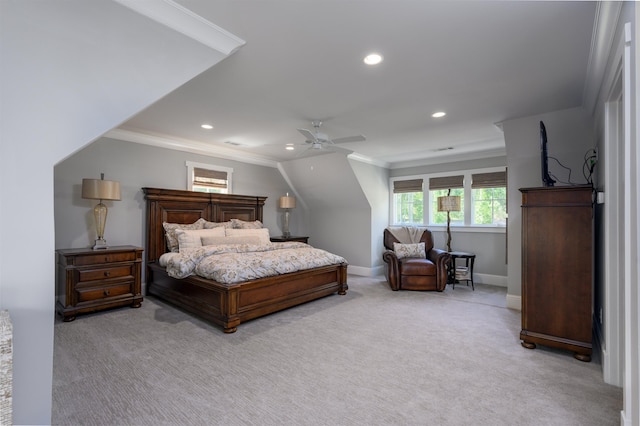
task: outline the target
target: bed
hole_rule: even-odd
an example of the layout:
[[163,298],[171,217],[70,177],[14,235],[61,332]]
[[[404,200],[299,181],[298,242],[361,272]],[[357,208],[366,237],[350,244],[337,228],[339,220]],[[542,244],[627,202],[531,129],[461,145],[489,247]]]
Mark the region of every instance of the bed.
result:
[[163,223],[190,224],[202,219],[208,222],[222,223],[234,220],[246,222],[261,221],[266,197],[231,194],[220,194],[153,188],[142,188],[146,201],[147,249],[146,292],[222,327],[225,333],[234,333],[240,323],[336,293],[343,295],[347,292],[347,263],[345,262],[230,284],[193,275],[182,278],[174,278],[160,262],[161,256],[169,251]]

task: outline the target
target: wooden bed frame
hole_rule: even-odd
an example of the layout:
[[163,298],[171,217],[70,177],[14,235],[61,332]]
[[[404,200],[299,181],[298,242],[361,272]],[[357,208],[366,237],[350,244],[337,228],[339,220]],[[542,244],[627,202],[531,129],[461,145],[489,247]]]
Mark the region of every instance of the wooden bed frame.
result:
[[335,293],[345,295],[347,288],[347,264],[332,265],[234,284],[222,284],[215,281],[194,276],[183,279],[171,278],[157,261],[167,249],[163,222],[191,224],[200,218],[213,222],[226,222],[233,218],[248,221],[262,220],[263,208],[266,197],[225,194],[202,193],[189,191],[148,188],[142,188],[147,202],[147,242],[146,253],[147,259],[146,292],[222,326],[225,333],[233,333],[242,322],[262,316]]

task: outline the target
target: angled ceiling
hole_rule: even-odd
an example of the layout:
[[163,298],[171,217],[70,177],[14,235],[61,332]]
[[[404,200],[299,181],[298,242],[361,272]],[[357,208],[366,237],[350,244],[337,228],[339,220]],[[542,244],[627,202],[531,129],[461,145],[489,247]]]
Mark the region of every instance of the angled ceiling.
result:
[[[504,139],[496,122],[582,105],[598,2],[583,2],[356,0],[248,0],[238,1],[176,0],[178,4],[246,41],[245,45],[227,59],[187,83],[120,126],[118,130],[190,143],[211,151],[276,162],[296,159],[307,146],[297,128],[312,129],[311,120],[323,120],[322,131],[333,138],[363,134],[367,141],[339,144],[345,149],[381,165],[394,168],[466,158],[504,155]],[[363,64],[364,55],[374,51],[383,55],[385,61],[373,67]],[[443,110],[448,114],[440,119],[431,118],[432,113]],[[299,144],[293,152],[284,149],[288,143]],[[200,128],[202,123],[214,124],[210,131]]]

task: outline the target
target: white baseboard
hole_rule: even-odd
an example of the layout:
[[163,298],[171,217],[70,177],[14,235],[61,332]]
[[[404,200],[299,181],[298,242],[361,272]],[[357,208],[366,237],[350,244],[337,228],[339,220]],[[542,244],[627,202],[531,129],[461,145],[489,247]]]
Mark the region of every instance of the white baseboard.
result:
[[506,276],[490,275],[491,274],[473,273],[474,283],[477,283],[497,286],[502,287],[508,287],[508,281]]
[[522,305],[521,296],[517,295],[515,295],[507,294],[506,299],[506,304],[507,308],[516,310],[521,311],[522,307]]
[[624,410],[623,409],[620,413],[621,419],[620,418],[621,424],[621,425],[626,426],[632,426],[631,420],[626,418],[626,414]]
[[384,265],[372,268],[364,267],[349,265],[347,269],[348,274],[358,275],[359,276],[371,277],[385,274],[384,273]]

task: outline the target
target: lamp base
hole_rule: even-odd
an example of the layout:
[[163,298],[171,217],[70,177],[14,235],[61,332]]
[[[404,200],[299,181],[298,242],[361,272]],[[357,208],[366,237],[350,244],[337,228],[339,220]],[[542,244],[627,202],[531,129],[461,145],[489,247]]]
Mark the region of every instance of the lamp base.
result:
[[99,238],[95,240],[95,243],[92,249],[94,250],[107,249],[108,247],[106,240],[102,238]]
[[289,229],[290,213],[290,209],[285,209],[284,219],[283,228],[283,236],[288,239],[291,235]]

